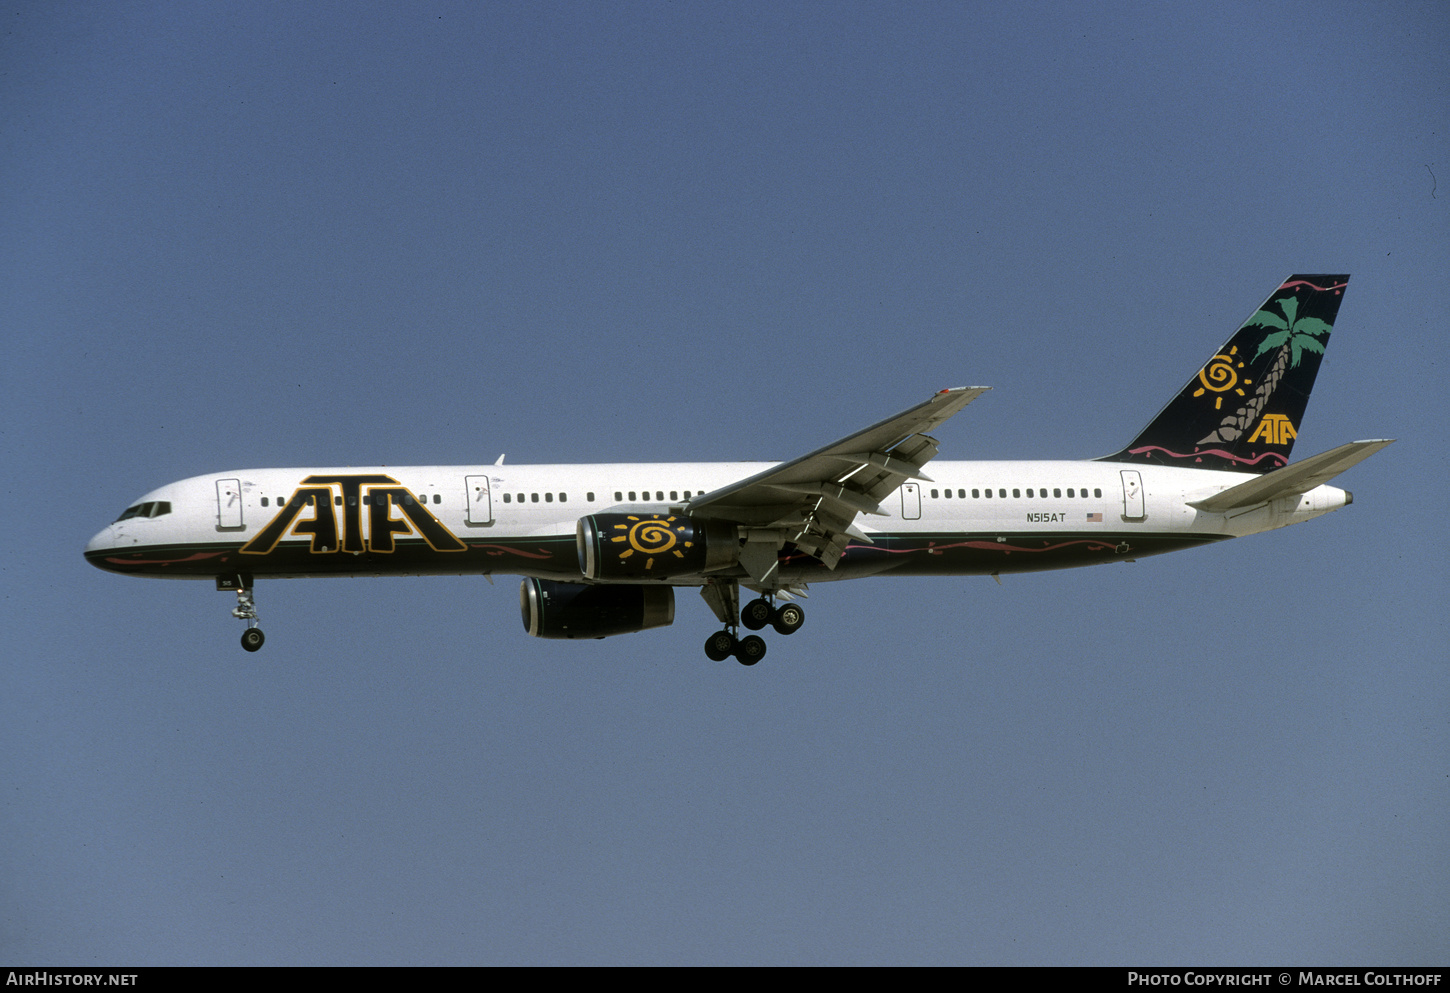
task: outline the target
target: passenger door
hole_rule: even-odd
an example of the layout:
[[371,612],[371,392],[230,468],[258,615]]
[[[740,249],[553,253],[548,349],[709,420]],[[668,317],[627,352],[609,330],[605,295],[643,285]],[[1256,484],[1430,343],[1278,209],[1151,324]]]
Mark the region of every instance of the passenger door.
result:
[[244,529],[244,523],[242,492],[239,479],[218,479],[216,483],[217,509],[217,530],[222,531]]
[[1125,521],[1143,521],[1146,516],[1145,501],[1140,472],[1136,470],[1122,470],[1120,474],[1122,481],[1124,507],[1122,516]]
[[471,526],[485,526],[493,524],[489,479],[486,475],[471,475],[465,477],[467,500],[467,524]]
[[902,504],[902,516],[904,520],[918,520],[921,516],[921,504],[920,485],[916,483],[904,483],[900,488]]

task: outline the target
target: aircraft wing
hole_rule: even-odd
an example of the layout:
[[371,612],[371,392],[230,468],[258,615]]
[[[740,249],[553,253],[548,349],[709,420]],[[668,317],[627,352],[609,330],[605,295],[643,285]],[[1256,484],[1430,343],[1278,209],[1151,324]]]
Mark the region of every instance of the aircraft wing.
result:
[[1277,498],[1305,493],[1326,482],[1392,443],[1393,439],[1379,439],[1352,442],[1251,479],[1203,499],[1192,501],[1188,505],[1212,513],[1259,505]]
[[768,584],[774,570],[779,540],[788,541],[834,568],[852,538],[870,543],[870,539],[853,526],[858,514],[884,515],[879,503],[908,479],[930,480],[920,470],[938,452],[938,442],[927,434],[985,392],[988,387],[960,387],[940,391],[925,402],[806,455],[727,486],[696,496],[685,505],[686,512],[701,519],[726,521],[761,530],[760,541],[748,541],[741,562],[757,583]]

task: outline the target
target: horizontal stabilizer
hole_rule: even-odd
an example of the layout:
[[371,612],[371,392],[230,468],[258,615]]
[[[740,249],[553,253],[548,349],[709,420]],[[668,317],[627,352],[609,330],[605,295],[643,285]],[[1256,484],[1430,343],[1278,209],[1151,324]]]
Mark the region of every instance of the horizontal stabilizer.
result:
[[1204,499],[1189,502],[1189,506],[1205,511],[1215,513],[1262,504],[1282,497],[1305,493],[1323,484],[1392,443],[1393,438],[1352,442],[1234,486]]

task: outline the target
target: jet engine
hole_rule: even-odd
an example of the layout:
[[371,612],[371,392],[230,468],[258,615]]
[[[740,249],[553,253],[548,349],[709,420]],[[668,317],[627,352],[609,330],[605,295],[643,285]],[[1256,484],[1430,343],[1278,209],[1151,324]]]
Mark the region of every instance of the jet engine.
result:
[[608,513],[588,516],[580,519],[577,526],[577,547],[581,572],[586,578],[604,581],[663,579],[680,575],[695,574],[730,565],[739,560],[741,548],[734,525],[698,520],[684,515]]
[[520,600],[523,623],[529,634],[537,637],[557,639],[599,638],[671,625],[674,618],[674,588],[667,585],[588,585],[527,578],[521,583]]

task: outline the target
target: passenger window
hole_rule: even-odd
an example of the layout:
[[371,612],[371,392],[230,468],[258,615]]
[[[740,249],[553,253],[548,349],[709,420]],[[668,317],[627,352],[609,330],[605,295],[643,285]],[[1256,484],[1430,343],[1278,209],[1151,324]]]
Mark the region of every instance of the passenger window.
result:
[[262,497],[260,502],[262,507],[266,507],[270,505],[268,499],[266,496]]
[[944,489],[943,492],[943,496],[948,499],[952,497],[952,493],[951,489]]
[[559,502],[563,503],[567,502],[567,493],[559,493]]
[[586,500],[589,502],[593,502],[595,499],[595,495],[593,491],[586,492]]
[[629,496],[629,500],[633,502],[637,499],[636,495],[636,491],[630,491],[628,495]]
[[549,503],[553,502],[553,493],[545,493],[544,496],[545,502]]
[[530,496],[531,502],[535,503],[539,502],[539,493],[531,493]]
[[511,495],[506,492],[503,496],[503,503],[511,503]]
[[670,491],[670,497],[671,501],[679,499],[678,495],[678,491]]
[[664,500],[664,491],[656,491],[656,499],[662,501]]
[[932,489],[930,492],[931,498],[935,499],[939,498],[939,491],[936,489]]
[[1067,498],[1074,498],[1074,488],[1067,488]]
[[1062,493],[1060,488],[1054,488],[1053,492],[1054,498],[1061,498]]
[[984,497],[990,499],[993,495],[993,491],[989,488],[984,491]]
[[1095,488],[1093,492],[1095,497],[1101,498],[1102,494],[1101,489]]
[[1014,498],[1020,498],[1021,494],[1019,489],[1014,488],[1012,492]]

